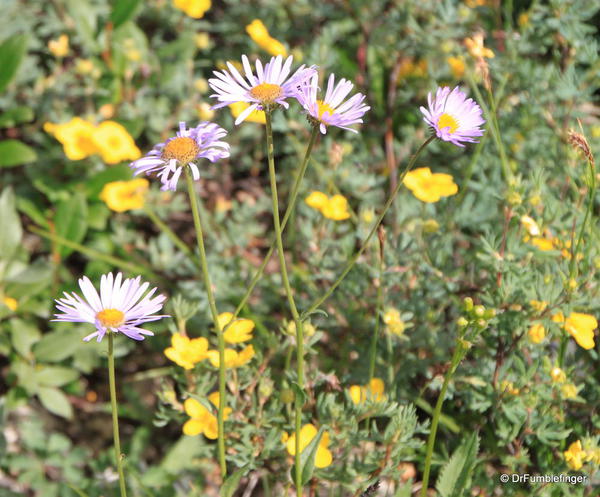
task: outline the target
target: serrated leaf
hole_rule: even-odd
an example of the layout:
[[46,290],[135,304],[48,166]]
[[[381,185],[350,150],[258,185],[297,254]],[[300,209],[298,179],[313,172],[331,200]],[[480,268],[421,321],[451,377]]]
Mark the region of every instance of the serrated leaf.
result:
[[0,66],[2,69],[0,72],[0,93],[4,91],[4,90],[14,78],[26,52],[27,44],[27,37],[23,34],[16,34],[4,40],[0,46]]
[[140,2],[140,0],[115,0],[113,6],[112,13],[111,11],[110,19],[113,24],[114,29],[116,29],[124,23],[128,21],[134,14],[136,9]]
[[5,188],[0,196],[0,259],[9,260],[20,243],[22,236],[22,228],[19,216],[16,210],[15,203],[15,197],[12,188]]
[[73,413],[71,404],[65,394],[59,389],[52,387],[40,387],[38,390],[38,396],[43,406],[49,411],[59,416],[69,419],[71,419]]
[[[87,230],[87,203],[84,195],[80,193],[76,193],[73,197],[60,203],[57,209],[55,217],[56,234],[73,242],[78,243],[82,241]],[[61,257],[66,257],[74,249],[62,245],[57,249]]]
[[441,497],[460,497],[462,496],[471,473],[475,464],[479,448],[479,438],[477,433],[472,433],[464,439],[443,468],[436,484],[436,488]]
[[220,497],[232,497],[239,485],[240,480],[244,476],[248,469],[248,465],[246,465],[241,468],[237,470],[233,473],[226,479],[221,487],[220,492]]

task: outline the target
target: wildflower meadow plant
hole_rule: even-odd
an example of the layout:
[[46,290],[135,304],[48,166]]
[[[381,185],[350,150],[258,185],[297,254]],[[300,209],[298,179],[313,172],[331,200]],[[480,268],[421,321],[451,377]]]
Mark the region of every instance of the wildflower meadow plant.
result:
[[[325,497],[520,495],[592,497],[600,472],[597,369],[600,254],[597,242],[597,179],[594,150],[600,142],[592,23],[600,8],[562,0],[552,2],[397,2],[329,2],[306,9],[305,2],[212,2],[208,0],[168,0],[140,7],[137,2],[32,2],[46,20],[33,23],[8,3],[7,37],[0,41],[0,171],[0,352],[7,385],[0,397],[0,493],[35,497],[181,495]],[[522,473],[585,479],[579,483],[504,482],[505,475]],[[108,386],[96,371],[108,356]]]
[[140,327],[145,323],[159,320],[170,316],[154,314],[161,310],[166,299],[164,295],[153,296],[158,288],[154,288],[147,292],[149,286],[148,282],[141,283],[141,277],[123,279],[122,272],[115,275],[109,273],[102,276],[99,293],[94,287],[90,280],[85,276],[79,280],[79,285],[84,298],[75,293],[67,294],[56,302],[57,309],[63,313],[55,314],[55,321],[90,323],[97,329],[82,340],[88,341],[95,337],[99,343],[108,334],[108,364],[115,456],[118,471],[121,497],[126,497],[126,484],[123,467],[123,456],[121,452],[118,421],[114,357],[114,334],[120,333],[134,340],[142,341],[145,336],[153,336],[152,332]]

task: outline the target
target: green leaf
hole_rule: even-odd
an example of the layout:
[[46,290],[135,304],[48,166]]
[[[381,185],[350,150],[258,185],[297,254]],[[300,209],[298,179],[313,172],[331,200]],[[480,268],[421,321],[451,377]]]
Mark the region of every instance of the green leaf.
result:
[[36,377],[39,384],[42,385],[52,387],[60,387],[75,380],[79,377],[79,373],[76,370],[69,368],[57,366],[45,366],[40,369],[36,370]]
[[72,407],[66,395],[59,389],[52,387],[40,387],[38,390],[38,396],[43,406],[49,411],[59,416],[69,419],[71,419],[73,414]]
[[162,468],[171,474],[180,474],[182,470],[195,467],[195,463],[193,459],[202,452],[202,444],[198,443],[198,438],[184,435],[173,445],[161,463]]
[[27,37],[23,34],[16,34],[4,40],[0,46],[0,66],[2,69],[0,72],[0,93],[3,92],[8,85],[14,78],[26,52],[27,44]]
[[472,433],[463,440],[450,459],[443,468],[436,484],[436,488],[441,497],[460,497],[462,496],[476,461],[479,447],[479,438],[477,433]]
[[[56,231],[57,235],[79,244],[85,236],[87,229],[87,203],[84,195],[78,192],[74,196],[67,200],[60,203],[57,209],[55,217]],[[74,250],[61,244],[58,250],[61,257],[65,257]]]
[[11,319],[11,326],[12,344],[19,354],[25,358],[29,358],[31,353],[31,346],[40,339],[41,334],[37,327],[33,326],[32,324],[17,318]]
[[221,487],[220,492],[220,497],[232,497],[239,485],[240,480],[244,476],[248,469],[248,465],[246,465],[241,468],[237,470],[233,473],[226,479]]
[[22,228],[19,216],[16,210],[15,203],[15,197],[11,187],[4,189],[0,197],[0,257],[4,260],[9,260],[17,248],[20,244],[22,236]]
[[115,0],[111,14],[110,20],[113,24],[114,29],[118,28],[121,25],[133,17],[134,13],[140,2],[140,0]]
[[13,167],[32,162],[37,159],[37,154],[32,148],[17,140],[10,139],[6,140],[0,141],[0,167]]
[[0,128],[7,128],[16,126],[22,123],[31,122],[34,118],[34,114],[33,110],[29,107],[25,106],[18,106],[9,109],[4,112],[0,115]]
[[70,330],[62,330],[46,334],[42,338],[33,348],[33,354],[38,361],[45,362],[58,362],[72,356],[79,346],[79,335],[75,334]]
[[296,399],[300,398],[301,400],[301,405],[305,404],[307,400],[307,395],[305,391],[295,382],[292,382],[291,387],[291,388],[294,392],[295,396]]
[[[321,425],[317,434],[305,448],[301,453],[300,462],[302,469],[302,483],[303,485],[307,484],[312,477],[316,456],[320,441],[324,432],[324,427]],[[292,479],[295,479],[295,465],[293,465],[291,469]]]
[[97,198],[105,185],[110,182],[129,180],[133,179],[133,171],[126,165],[115,165],[93,176],[87,181],[85,186],[87,194],[89,198]]

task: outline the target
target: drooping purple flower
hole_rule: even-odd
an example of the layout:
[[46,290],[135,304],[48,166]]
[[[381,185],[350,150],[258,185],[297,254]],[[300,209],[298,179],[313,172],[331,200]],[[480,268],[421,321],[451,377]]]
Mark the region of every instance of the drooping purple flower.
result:
[[228,132],[213,122],[202,122],[193,128],[187,128],[185,122],[180,122],[176,136],[156,145],[147,155],[131,163],[130,167],[135,170],[135,175],[142,173],[149,174],[156,171],[162,183],[161,190],[169,190],[176,191],[178,180],[185,166],[190,166],[194,180],[198,180],[200,175],[196,160],[203,158],[207,159],[211,162],[215,162],[223,158],[229,157],[229,144],[221,140]]
[[479,127],[486,122],[482,117],[482,109],[473,99],[467,98],[457,85],[452,91],[449,87],[442,87],[437,89],[435,97],[432,98],[431,92],[428,96],[428,108],[419,107],[424,116],[424,121],[434,129],[438,138],[450,142],[459,147],[464,147],[463,142],[478,143],[475,137],[483,136],[483,130]]
[[279,104],[286,108],[290,105],[285,100],[298,94],[298,87],[315,73],[315,65],[307,68],[303,65],[299,68],[289,77],[293,57],[289,56],[284,62],[281,56],[272,57],[264,67],[260,60],[256,60],[256,76],[252,70],[247,55],[242,55],[242,61],[245,79],[231,63],[227,63],[228,70],[212,72],[217,77],[209,79],[209,85],[216,92],[210,97],[218,99],[218,103],[211,108],[216,109],[238,102],[244,102],[251,104],[238,117],[235,122],[236,125],[240,124],[255,110],[261,110],[270,105]]
[[326,92],[323,99],[318,99],[318,76],[316,72],[306,83],[301,86],[297,98],[312,119],[319,124],[321,133],[325,134],[328,126],[334,126],[357,133],[357,130],[347,127],[353,124],[362,123],[362,116],[371,108],[364,104],[365,96],[360,93],[354,94],[351,98],[344,102],[344,100],[353,88],[353,84],[349,81],[342,79],[335,85],[335,77],[332,73],[329,77]]
[[143,296],[149,286],[148,282],[141,284],[141,277],[122,280],[122,274],[118,273],[116,277],[110,273],[102,276],[100,284],[100,295],[96,290],[90,280],[85,276],[79,280],[79,285],[83,294],[83,298],[74,292],[70,294],[64,292],[65,297],[57,300],[56,308],[64,313],[55,315],[55,321],[91,323],[96,327],[96,331],[85,337],[83,341],[88,341],[96,336],[99,343],[107,331],[120,332],[135,340],[143,340],[145,335],[153,336],[153,332],[139,327],[144,323],[158,320],[169,315],[156,315],[155,313],[161,310],[166,297],[162,295],[153,296],[157,289],[153,288]]

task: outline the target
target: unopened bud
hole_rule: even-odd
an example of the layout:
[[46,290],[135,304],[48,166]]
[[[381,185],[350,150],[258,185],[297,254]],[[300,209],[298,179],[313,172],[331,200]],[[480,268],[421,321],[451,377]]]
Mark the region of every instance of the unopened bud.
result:
[[465,297],[463,301],[464,309],[468,312],[470,312],[473,308],[473,301],[471,297]]

